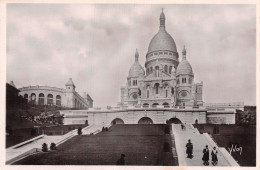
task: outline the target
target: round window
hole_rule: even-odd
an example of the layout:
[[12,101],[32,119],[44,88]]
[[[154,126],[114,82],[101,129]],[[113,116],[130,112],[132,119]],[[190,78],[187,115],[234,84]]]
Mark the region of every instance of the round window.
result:
[[186,97],[187,96],[187,92],[186,91],[182,91],[181,94],[182,97]]
[[133,94],[133,99],[137,99],[138,95],[137,97],[137,94]]

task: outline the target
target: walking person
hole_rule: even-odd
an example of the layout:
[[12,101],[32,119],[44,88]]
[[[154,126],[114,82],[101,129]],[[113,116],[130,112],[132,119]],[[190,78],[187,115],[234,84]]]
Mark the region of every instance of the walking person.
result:
[[217,164],[218,160],[217,153],[218,153],[216,149],[216,147],[214,147],[211,153],[212,157],[212,165],[215,166]]
[[121,154],[121,158],[117,160],[116,164],[119,165],[125,165],[125,158],[124,160],[125,155],[123,154]]
[[208,166],[209,164],[208,160],[209,162],[209,152],[208,145],[205,146],[207,147],[203,149],[203,155],[202,159],[203,161],[203,165]]
[[193,144],[192,144],[190,139],[189,139],[187,144],[186,145],[186,150],[187,158],[188,158],[192,159],[193,155],[192,157],[193,148]]

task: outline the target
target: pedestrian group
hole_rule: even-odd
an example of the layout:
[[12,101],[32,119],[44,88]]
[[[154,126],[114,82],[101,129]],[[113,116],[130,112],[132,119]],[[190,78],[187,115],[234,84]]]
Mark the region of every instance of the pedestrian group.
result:
[[[206,145],[206,146],[203,150],[203,155],[202,159],[203,161],[203,165],[208,166],[209,164],[209,152],[208,145]],[[193,144],[192,144],[190,139],[189,139],[187,144],[186,145],[186,150],[187,158],[188,158],[192,159],[193,157],[192,152],[193,154]],[[216,165],[218,161],[218,156],[217,158],[218,150],[217,152],[216,147],[213,147],[213,149],[211,153],[212,159],[212,165],[214,166]]]

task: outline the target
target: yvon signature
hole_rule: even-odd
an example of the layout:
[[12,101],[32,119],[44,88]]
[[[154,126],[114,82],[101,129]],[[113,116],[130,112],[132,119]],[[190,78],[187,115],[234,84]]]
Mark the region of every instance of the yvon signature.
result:
[[240,156],[242,153],[242,147],[237,147],[237,145],[233,145],[232,143],[231,147],[228,147],[228,149],[231,156],[232,151],[233,152],[240,152]]

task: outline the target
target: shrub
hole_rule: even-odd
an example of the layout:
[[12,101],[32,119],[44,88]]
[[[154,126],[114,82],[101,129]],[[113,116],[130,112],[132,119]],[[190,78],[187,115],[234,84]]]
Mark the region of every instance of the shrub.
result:
[[49,151],[48,150],[48,145],[45,143],[43,143],[42,147],[42,151],[45,152]]
[[56,145],[55,143],[51,143],[50,148],[52,150],[57,150]]

